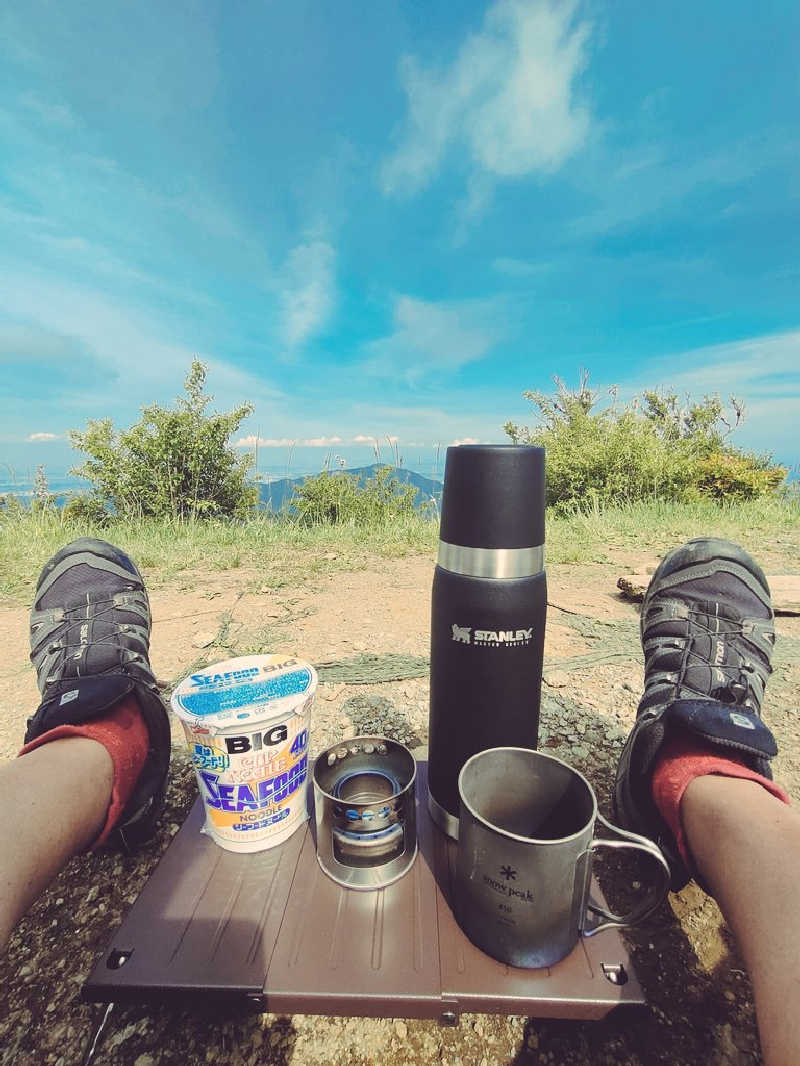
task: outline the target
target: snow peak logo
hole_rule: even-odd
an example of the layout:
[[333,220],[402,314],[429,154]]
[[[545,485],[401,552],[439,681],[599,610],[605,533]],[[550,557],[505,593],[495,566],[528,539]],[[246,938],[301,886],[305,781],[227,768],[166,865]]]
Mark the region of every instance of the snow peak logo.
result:
[[[504,882],[483,873],[483,883],[496,893],[504,896],[509,899],[516,899],[528,903],[534,902],[534,896],[530,889],[513,885],[508,879]],[[504,867],[501,871],[501,876],[506,877],[504,870],[508,868]]]
[[451,628],[453,641],[480,646],[517,646],[529,644],[532,639],[533,627],[503,630],[480,629],[453,624]]

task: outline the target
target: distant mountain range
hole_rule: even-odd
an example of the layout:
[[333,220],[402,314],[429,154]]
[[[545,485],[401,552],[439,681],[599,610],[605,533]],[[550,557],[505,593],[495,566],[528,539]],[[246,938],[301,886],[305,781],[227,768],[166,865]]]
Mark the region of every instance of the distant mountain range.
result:
[[[295,489],[307,480],[307,476],[295,478],[283,478],[266,482],[258,482],[259,498],[259,507],[277,512],[284,511],[290,513],[293,509],[290,505]],[[418,490],[414,506],[419,509],[433,498],[438,509],[441,505],[442,485],[440,481],[430,479],[413,471],[404,468],[392,467],[390,475],[403,485],[411,485]],[[360,484],[364,483],[386,464],[373,464],[362,468],[347,469],[343,472],[357,478]]]

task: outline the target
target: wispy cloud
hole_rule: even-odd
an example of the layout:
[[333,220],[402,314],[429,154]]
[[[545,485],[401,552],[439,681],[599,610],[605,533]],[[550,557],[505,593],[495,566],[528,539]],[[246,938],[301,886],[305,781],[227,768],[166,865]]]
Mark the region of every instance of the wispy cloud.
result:
[[296,246],[289,255],[284,269],[281,295],[283,306],[283,327],[285,343],[291,348],[298,347],[323,330],[330,320],[334,309],[336,292],[335,269],[335,251],[331,244],[323,240],[312,240]]
[[636,376],[621,382],[627,395],[645,388],[659,387],[698,399],[716,393],[724,400],[733,395],[745,403],[745,420],[734,441],[758,449],[775,450],[780,441],[796,440],[796,428],[800,412],[800,329],[687,350],[649,361]]
[[[631,143],[629,130],[623,143],[597,142],[587,165],[577,177],[589,209],[568,223],[567,231],[580,239],[596,237],[635,226],[648,219],[658,218],[660,225],[690,204],[705,201],[700,218],[708,221],[708,195],[716,193],[715,208],[719,218],[728,218],[744,212],[751,206],[753,182],[761,175],[787,168],[792,173],[796,171],[799,148],[795,129],[767,128],[756,134],[744,134],[721,145],[709,146],[706,140],[677,141],[665,130],[658,132],[648,122],[644,132],[638,131]],[[742,202],[729,202],[742,189]],[[637,138],[646,139],[642,145]]]
[[656,374],[664,377],[670,387],[682,391],[728,394],[742,390],[752,397],[769,398],[791,394],[800,400],[800,329],[697,348],[652,361],[647,370],[648,375]]
[[61,439],[61,435],[49,432],[36,432],[30,434],[26,437],[26,441],[31,442],[42,442],[55,441]]
[[[399,70],[408,101],[408,113],[396,151],[383,164],[380,175],[383,191],[393,195],[411,194],[426,186],[436,175],[449,151],[459,148],[467,150],[474,173],[505,179],[555,171],[584,144],[591,123],[588,107],[580,98],[576,83],[585,64],[590,27],[586,21],[577,22],[575,0],[557,4],[546,0],[499,0],[488,9],[481,30],[466,37],[450,67],[428,71],[415,56],[405,56]],[[488,194],[486,183],[472,183],[466,209],[477,212],[486,202]]]
[[22,105],[46,125],[58,127],[64,129],[71,129],[77,125],[77,120],[71,108],[65,102],[48,100],[32,92],[25,92],[19,98]]
[[403,380],[410,384],[443,372],[451,373],[464,365],[475,362],[486,356],[507,331],[507,321],[504,314],[505,301],[493,299],[478,301],[444,302],[429,302],[403,295],[395,298],[393,310],[393,329],[390,334],[366,344],[363,350],[367,357],[361,365],[363,371],[374,376]]
[[514,278],[527,278],[552,272],[553,264],[508,257],[498,257],[492,261],[492,269],[499,274]]
[[474,445],[482,443],[479,439],[472,437],[464,437],[466,438],[456,439],[451,442],[453,446],[470,445]]
[[[210,390],[220,403],[240,403],[244,398],[269,405],[281,394],[269,381],[172,340],[170,329],[153,314],[142,314],[90,289],[52,280],[31,272],[23,274],[0,261],[0,315],[6,313],[12,320],[0,327],[0,361],[15,366],[21,361],[41,367],[41,376],[32,382],[47,380],[49,388],[38,393],[41,404],[49,397],[60,407],[78,407],[91,417],[98,408],[106,412],[159,398],[167,400],[178,391],[193,359],[199,356],[210,368]],[[69,372],[80,366],[80,374]]]

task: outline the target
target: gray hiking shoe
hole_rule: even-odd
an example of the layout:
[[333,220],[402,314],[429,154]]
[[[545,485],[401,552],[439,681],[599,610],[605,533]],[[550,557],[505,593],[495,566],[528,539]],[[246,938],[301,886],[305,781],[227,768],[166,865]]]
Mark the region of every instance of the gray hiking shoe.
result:
[[770,759],[778,752],[774,737],[759,716],[775,640],[770,593],[766,578],[754,560],[738,545],[718,538],[698,538],[667,554],[653,576],[642,603],[640,626],[645,659],[645,690],[639,705],[636,722],[623,750],[617,770],[614,798],[615,815],[621,825],[657,841],[671,865],[673,889],[681,888],[691,876],[680,858],[674,840],[651,798],[651,778],[662,745],[670,735],[688,734],[713,745],[771,780]]
[[150,608],[143,581],[133,562],[119,548],[98,539],[80,538],[65,546],[45,565],[38,581],[31,614],[31,655],[43,701],[27,725],[25,744],[59,725],[77,725],[98,718],[127,694],[135,694],[149,732],[149,752],[132,794],[109,840],[130,850],[150,837],[163,806],[171,744],[169,720],[149,664]]

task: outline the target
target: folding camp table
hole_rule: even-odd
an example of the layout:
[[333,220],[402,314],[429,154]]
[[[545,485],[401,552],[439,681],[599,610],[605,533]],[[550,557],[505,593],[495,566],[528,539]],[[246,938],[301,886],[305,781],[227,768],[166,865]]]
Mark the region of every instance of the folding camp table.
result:
[[514,969],[488,957],[468,941],[454,919],[451,901],[456,846],[432,823],[425,804],[427,762],[418,760],[417,809],[419,852],[411,872],[389,887],[368,892],[343,889],[324,874],[316,861],[312,819],[279,847],[244,855],[221,849],[202,830],[205,810],[199,797],[84,987],[84,998],[99,1002],[158,1001],[205,997],[271,1012],[438,1019],[444,1024],[456,1024],[461,1011],[518,1014],[547,1018],[600,1019],[616,1008],[645,1003],[621,936],[613,929],[580,942],[568,957],[549,969]]

